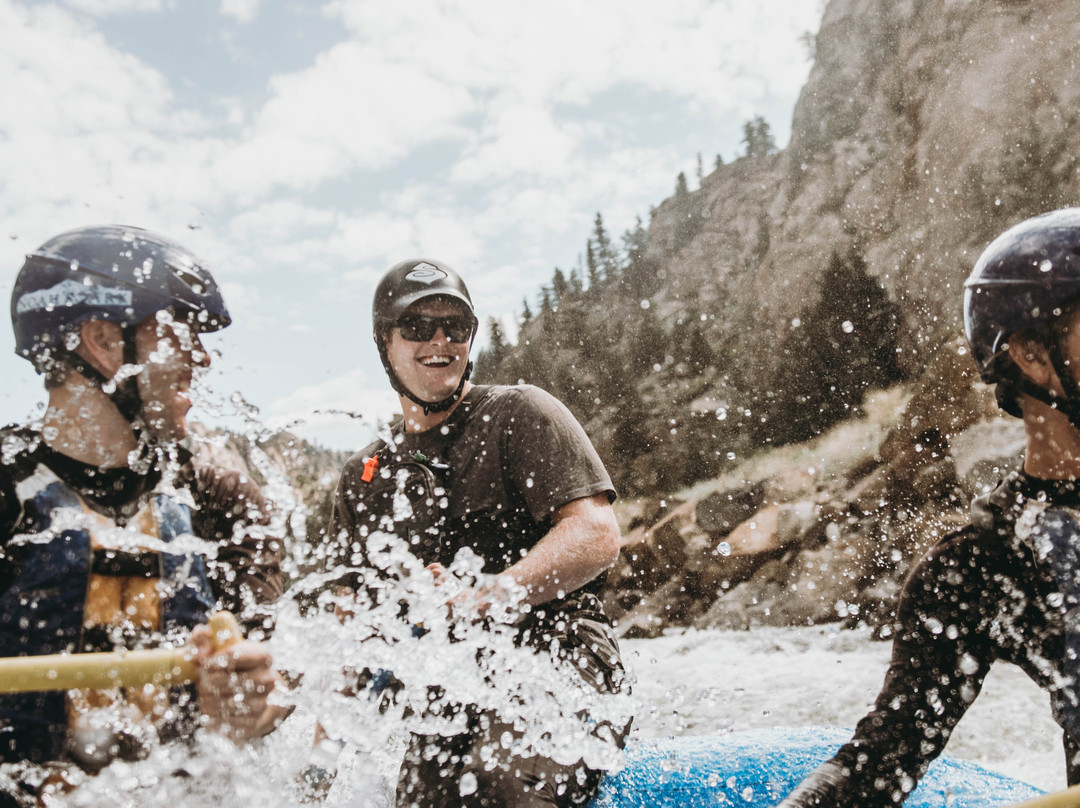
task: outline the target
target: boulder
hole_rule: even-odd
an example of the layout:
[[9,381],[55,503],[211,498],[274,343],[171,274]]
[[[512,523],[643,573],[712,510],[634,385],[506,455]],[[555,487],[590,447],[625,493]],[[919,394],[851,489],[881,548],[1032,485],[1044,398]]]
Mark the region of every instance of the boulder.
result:
[[1002,417],[976,423],[952,437],[950,444],[950,451],[955,465],[957,481],[969,499],[988,492],[1008,472],[1020,466],[1026,446],[1026,434],[1023,423],[1020,419]]
[[750,518],[735,527],[718,546],[718,554],[736,558],[746,556],[773,554],[802,539],[816,523],[821,508],[811,500],[799,502],[769,505],[761,509]]
[[752,485],[715,491],[702,498],[697,504],[695,511],[696,523],[699,529],[711,535],[722,535],[729,532],[756,512],[762,504],[763,492],[763,484],[758,483]]

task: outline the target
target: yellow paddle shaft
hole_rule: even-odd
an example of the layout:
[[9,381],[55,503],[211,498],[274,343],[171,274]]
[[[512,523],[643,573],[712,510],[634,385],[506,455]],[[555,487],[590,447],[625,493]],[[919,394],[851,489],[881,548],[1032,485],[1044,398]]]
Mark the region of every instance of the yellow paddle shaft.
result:
[[1044,795],[1008,806],[1008,808],[1080,808],[1080,784],[1061,791]]
[[[11,693],[65,690],[79,688],[101,689],[140,686],[148,684],[167,686],[191,683],[197,676],[197,668],[191,647],[177,648],[77,654],[60,654],[5,658],[0,659],[0,693]],[[239,641],[242,636],[233,614],[219,611],[209,619],[214,650],[221,650]]]

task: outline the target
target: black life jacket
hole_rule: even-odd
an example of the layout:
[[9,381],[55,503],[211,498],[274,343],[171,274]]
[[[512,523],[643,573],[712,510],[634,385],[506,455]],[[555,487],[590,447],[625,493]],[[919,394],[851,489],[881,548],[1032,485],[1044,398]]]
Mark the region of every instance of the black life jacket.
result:
[[[91,639],[111,636],[96,623],[102,614],[119,611],[110,622],[121,628],[125,618],[119,602],[110,605],[109,597],[120,597],[150,609],[140,615],[144,641],[182,643],[191,627],[205,621],[215,605],[203,557],[189,548],[170,553],[167,546],[181,537],[193,538],[190,509],[175,493],[155,492],[124,530],[86,504],[73,489],[40,463],[31,474],[16,482],[15,489],[22,506],[22,516],[5,551],[10,583],[0,595],[0,656],[7,657],[113,649]],[[45,761],[59,758],[63,753],[69,723],[65,692],[40,692],[0,696],[0,758]],[[142,545],[145,549],[129,552],[129,547]],[[116,548],[121,536],[125,547]]]

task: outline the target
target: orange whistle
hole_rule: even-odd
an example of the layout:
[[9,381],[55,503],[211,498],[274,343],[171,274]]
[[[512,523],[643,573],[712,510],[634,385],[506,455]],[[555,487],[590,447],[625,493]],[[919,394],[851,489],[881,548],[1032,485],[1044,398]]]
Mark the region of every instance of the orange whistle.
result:
[[364,471],[361,478],[363,482],[371,482],[379,465],[379,461],[378,454],[364,461]]

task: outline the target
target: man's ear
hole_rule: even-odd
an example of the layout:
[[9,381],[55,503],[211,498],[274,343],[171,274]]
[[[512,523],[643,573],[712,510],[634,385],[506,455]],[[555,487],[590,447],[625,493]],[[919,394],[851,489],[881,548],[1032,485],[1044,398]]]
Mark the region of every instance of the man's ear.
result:
[[113,323],[97,320],[90,320],[81,324],[79,332],[80,342],[75,352],[101,373],[106,378],[112,378],[123,364],[123,342],[121,328]]
[[1043,341],[1029,334],[1017,333],[1010,336],[1008,340],[1008,350],[1010,358],[1023,374],[1040,386],[1047,386],[1055,377],[1055,373],[1048,349]]

